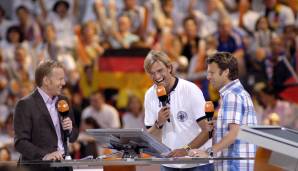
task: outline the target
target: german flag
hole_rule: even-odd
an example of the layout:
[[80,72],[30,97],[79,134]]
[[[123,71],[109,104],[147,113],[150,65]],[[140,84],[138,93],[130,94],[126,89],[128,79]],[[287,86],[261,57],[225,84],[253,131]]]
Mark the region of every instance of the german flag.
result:
[[[119,90],[119,96],[117,104],[118,107],[123,107],[123,105],[126,105],[126,97],[127,95],[132,93],[138,96],[143,99],[145,91],[152,85],[152,82],[144,70],[144,60],[150,49],[121,49],[117,50],[113,49],[114,50],[107,50],[104,55],[100,57],[98,61],[99,69],[98,78],[99,76],[99,88],[102,89],[111,88]],[[124,98],[125,100],[120,100]]]

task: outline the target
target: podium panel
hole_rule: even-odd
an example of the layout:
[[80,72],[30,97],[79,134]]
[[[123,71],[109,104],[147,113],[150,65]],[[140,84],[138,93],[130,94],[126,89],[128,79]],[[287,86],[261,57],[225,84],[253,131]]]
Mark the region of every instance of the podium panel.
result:
[[[277,126],[256,126],[250,127],[246,126],[242,126],[238,135],[238,138],[257,145],[258,146],[264,149],[258,149],[255,164],[255,170],[265,170],[265,164],[259,164],[264,162],[268,162],[268,167],[272,168],[267,170],[275,169],[280,170],[277,168],[288,170],[298,171],[298,132],[294,130],[289,129]],[[270,164],[278,167],[279,168],[274,167],[270,166]],[[258,156],[262,156],[262,157],[258,159]],[[268,157],[268,161],[266,158],[264,157]],[[259,160],[263,160],[261,163]]]

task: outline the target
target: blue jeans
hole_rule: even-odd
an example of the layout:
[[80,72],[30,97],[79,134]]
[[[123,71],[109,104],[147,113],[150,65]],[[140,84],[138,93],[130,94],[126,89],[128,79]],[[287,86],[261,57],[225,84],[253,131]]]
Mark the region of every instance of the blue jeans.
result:
[[161,167],[160,171],[214,171],[214,167],[213,163],[208,164],[204,165],[191,168],[172,168],[164,166],[161,166]]

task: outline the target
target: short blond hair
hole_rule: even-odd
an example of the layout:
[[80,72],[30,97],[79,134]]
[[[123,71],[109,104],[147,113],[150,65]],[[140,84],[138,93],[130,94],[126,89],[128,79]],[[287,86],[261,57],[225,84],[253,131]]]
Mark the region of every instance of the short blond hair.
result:
[[161,51],[153,50],[151,50],[146,57],[144,61],[144,68],[147,73],[150,74],[150,70],[153,64],[158,61],[162,62],[166,67],[171,68],[172,66],[171,60],[170,59],[167,54]]

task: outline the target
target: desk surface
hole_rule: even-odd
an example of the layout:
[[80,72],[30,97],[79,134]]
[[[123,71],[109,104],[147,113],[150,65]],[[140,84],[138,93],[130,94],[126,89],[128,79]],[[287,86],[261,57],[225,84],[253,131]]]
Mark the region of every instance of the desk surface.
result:
[[210,162],[210,161],[219,160],[254,160],[254,158],[215,158],[209,159],[211,158],[185,157],[180,157],[178,158],[153,158],[141,159],[143,158],[137,159],[120,159],[106,160],[100,159],[80,160],[64,160],[57,162],[52,162],[50,163],[51,167],[62,167],[66,166],[77,167],[87,167],[115,165],[142,165],[163,164],[206,164]]

